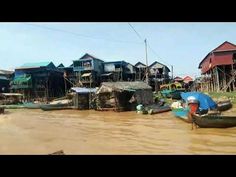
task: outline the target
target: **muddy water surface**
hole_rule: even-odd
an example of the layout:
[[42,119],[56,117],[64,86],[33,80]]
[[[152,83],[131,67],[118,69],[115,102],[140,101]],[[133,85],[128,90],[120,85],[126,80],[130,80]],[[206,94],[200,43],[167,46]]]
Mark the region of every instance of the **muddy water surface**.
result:
[[69,110],[45,112],[40,110],[35,110],[20,109],[16,110],[6,110],[6,115],[0,115],[0,154],[48,154],[62,149],[67,154],[236,154],[236,128],[220,129],[197,129],[191,130],[192,126],[174,117],[171,112],[153,115],[140,115],[133,112],[127,112],[117,113],[111,112],[81,111]]

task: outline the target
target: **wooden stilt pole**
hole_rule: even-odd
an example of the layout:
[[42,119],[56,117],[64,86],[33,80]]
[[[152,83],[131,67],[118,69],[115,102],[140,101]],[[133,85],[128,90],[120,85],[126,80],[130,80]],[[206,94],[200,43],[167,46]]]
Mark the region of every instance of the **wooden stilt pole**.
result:
[[226,85],[227,81],[226,75],[225,64],[224,67],[224,78],[223,87]]
[[[232,91],[236,90],[235,89],[235,81],[232,82],[233,86],[233,90]],[[234,69],[233,64],[231,65],[232,71],[232,75],[234,73]]]
[[215,72],[216,70],[216,74],[217,88],[217,93],[220,89],[220,83],[219,78],[218,67],[216,65]]
[[65,96],[67,92],[67,88],[66,77],[65,79],[66,76],[64,74],[64,78],[65,90]]

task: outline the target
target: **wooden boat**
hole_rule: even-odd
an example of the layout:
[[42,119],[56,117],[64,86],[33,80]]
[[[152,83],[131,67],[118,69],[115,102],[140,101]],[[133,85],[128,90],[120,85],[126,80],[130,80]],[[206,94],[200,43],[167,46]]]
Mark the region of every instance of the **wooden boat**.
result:
[[175,90],[175,91],[171,93],[171,98],[177,100],[181,100],[181,98],[182,100],[181,93],[185,91],[183,90]]
[[40,108],[45,111],[56,110],[72,109],[73,109],[73,107],[68,105],[69,104],[43,104],[39,106],[41,107]]
[[20,109],[25,108],[23,104],[17,104],[15,105],[0,105],[0,108],[11,109]]
[[228,110],[232,108],[232,104],[230,100],[226,101],[220,102],[217,103],[217,110],[220,111],[224,111]]
[[175,108],[177,109],[172,109],[172,113],[176,116],[175,117],[179,118],[184,121],[188,123],[192,123],[192,121],[190,117],[189,116],[189,110],[184,108]]
[[40,104],[39,104],[28,102],[29,103],[25,103],[23,104],[25,108],[32,109],[40,109]]
[[164,112],[171,111],[171,110],[170,106],[159,106],[161,107],[152,108],[148,110],[148,114],[156,114]]
[[163,90],[159,93],[161,93],[163,97],[170,98],[171,98],[171,94],[175,91],[169,90]]
[[193,119],[193,122],[197,125],[202,128],[227,128],[236,126],[236,116],[229,116],[217,114],[208,114],[200,116],[201,115],[194,114],[192,115]]

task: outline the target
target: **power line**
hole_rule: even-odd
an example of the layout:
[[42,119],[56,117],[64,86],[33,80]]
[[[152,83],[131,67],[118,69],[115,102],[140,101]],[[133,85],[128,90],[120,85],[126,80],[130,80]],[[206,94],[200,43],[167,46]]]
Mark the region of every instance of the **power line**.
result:
[[86,35],[81,34],[73,32],[60,29],[58,29],[50,27],[40,25],[36,24],[23,23],[26,25],[37,27],[44,29],[55,31],[66,33],[74,35],[80,37],[95,39],[105,40],[108,41],[112,42],[127,43],[140,44],[142,43],[130,41],[124,41],[113,39],[109,39],[98,37],[97,37]]
[[158,58],[158,60],[167,65],[171,65],[170,66],[172,65],[160,59],[161,58],[153,48],[152,49],[148,43],[148,47]]
[[[149,43],[147,43],[148,47],[158,58],[158,60],[159,60],[163,63],[167,65],[173,66],[168,63],[161,60],[159,59],[162,58],[158,56],[158,55],[153,48],[151,48]],[[142,37],[135,29],[130,23],[128,23],[129,25],[140,39],[143,41],[143,38]]]
[[141,36],[130,23],[128,23],[131,28],[133,29],[136,34],[141,40],[141,41],[145,41],[144,40]]

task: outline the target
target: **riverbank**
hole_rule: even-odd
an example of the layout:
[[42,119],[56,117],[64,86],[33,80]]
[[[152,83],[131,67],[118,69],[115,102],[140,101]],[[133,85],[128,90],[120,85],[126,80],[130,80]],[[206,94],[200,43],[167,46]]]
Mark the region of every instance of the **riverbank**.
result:
[[201,129],[191,130],[191,125],[184,122],[174,117],[171,112],[152,115],[141,115],[134,112],[105,112],[107,113],[92,110],[88,111],[83,111],[69,110],[45,112],[41,110],[37,110],[21,109],[13,110],[7,109],[5,115],[0,115],[0,154],[49,154],[59,150],[63,150],[65,154],[236,154],[236,128],[220,129]]
[[236,105],[236,92],[210,92],[206,94],[210,94],[208,95],[211,96],[213,100],[218,101],[223,100],[227,100],[227,99],[231,100],[232,104]]

